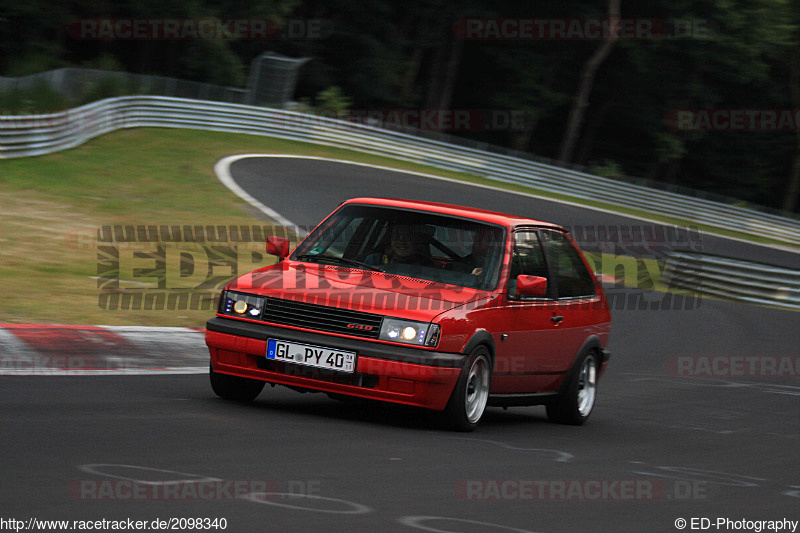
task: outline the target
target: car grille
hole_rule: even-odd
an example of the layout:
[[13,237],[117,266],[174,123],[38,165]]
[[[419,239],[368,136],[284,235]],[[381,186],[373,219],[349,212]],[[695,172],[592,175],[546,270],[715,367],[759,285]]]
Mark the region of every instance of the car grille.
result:
[[345,309],[276,298],[267,298],[262,319],[269,322],[330,332],[376,339],[379,335],[383,316]]

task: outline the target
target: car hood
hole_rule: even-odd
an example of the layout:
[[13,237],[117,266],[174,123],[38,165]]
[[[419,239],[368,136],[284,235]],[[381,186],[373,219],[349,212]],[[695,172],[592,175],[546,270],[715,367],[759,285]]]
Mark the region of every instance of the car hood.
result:
[[227,289],[320,305],[336,307],[414,320],[429,321],[441,313],[466,304],[490,297],[490,292],[391,274],[336,266],[285,260],[275,265],[257,270],[239,277],[228,284]]

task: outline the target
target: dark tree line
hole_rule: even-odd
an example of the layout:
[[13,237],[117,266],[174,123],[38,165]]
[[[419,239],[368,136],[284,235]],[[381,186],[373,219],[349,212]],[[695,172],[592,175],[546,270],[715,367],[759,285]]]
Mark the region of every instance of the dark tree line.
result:
[[[246,4],[230,0],[178,0],[156,4],[139,0],[109,1],[2,0],[0,7],[0,75],[11,76],[76,65],[160,74],[226,85],[244,86],[250,61],[266,50],[312,59],[302,69],[296,96],[313,104],[327,106],[331,87],[337,87],[354,109],[500,110],[525,117],[512,128],[451,132],[470,139],[523,151],[569,164],[584,165],[606,176],[634,175],[667,186],[694,188],[792,212],[800,212],[800,131],[796,122],[773,130],[757,121],[754,131],[726,131],[718,125],[681,120],[680,110],[738,110],[742,112],[800,109],[800,3],[792,0],[705,0],[609,0],[605,2],[430,0],[395,2],[388,0],[257,0]],[[285,28],[294,26],[296,35],[268,40],[79,40],[70,35],[68,26],[77,19],[98,18],[270,19]],[[482,34],[484,38],[464,38],[464,20],[600,20],[618,17],[624,20],[655,21],[656,27],[645,38],[553,39],[518,39],[511,35]],[[326,23],[323,35],[303,35],[303,22],[320,19]]]

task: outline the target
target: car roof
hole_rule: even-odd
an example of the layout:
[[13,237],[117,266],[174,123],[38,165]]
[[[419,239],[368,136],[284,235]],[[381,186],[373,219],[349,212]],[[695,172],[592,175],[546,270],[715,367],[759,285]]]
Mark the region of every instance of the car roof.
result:
[[348,200],[342,204],[366,204],[419,210],[467,218],[472,218],[509,227],[518,226],[537,226],[563,230],[560,225],[537,220],[483,209],[426,201],[386,198],[362,197]]

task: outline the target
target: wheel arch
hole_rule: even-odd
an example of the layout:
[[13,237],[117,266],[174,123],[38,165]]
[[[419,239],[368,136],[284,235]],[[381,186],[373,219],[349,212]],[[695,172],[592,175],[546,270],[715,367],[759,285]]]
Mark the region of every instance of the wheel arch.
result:
[[597,359],[598,370],[601,367],[605,356],[603,347],[600,338],[595,334],[588,337],[574,355],[572,362],[558,390],[558,394],[562,394],[569,385],[571,379],[579,372],[582,361],[584,355],[590,352],[594,352]]
[[473,333],[469,340],[465,344],[462,349],[461,353],[468,356],[477,347],[482,344],[486,346],[489,352],[492,365],[493,366],[495,359],[495,346],[494,339],[488,331],[484,329],[479,329]]

